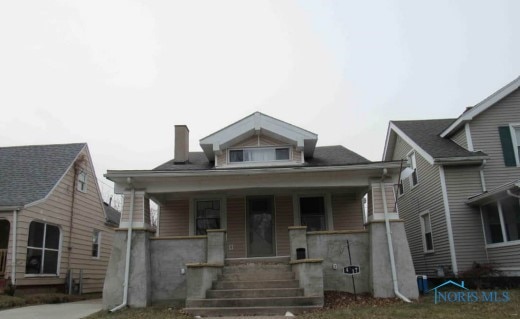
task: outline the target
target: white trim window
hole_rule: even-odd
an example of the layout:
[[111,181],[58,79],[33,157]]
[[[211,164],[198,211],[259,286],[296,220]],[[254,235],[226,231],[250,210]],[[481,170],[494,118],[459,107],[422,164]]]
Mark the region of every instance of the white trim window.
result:
[[195,200],[195,235],[206,235],[208,229],[220,229],[221,225],[221,201],[218,199],[214,199],[210,200]]
[[82,192],[86,193],[87,191],[87,184],[88,176],[86,172],[85,171],[81,171],[77,176],[77,189]]
[[57,226],[37,221],[31,221],[29,228],[28,241],[27,243],[26,274],[35,274],[56,275],[58,274],[60,250],[61,233],[59,227]]
[[397,186],[397,190],[398,196],[400,196],[404,195],[404,191],[403,180],[401,179],[400,178],[399,183]]
[[229,163],[255,162],[264,162],[285,161],[289,161],[291,154],[289,147],[269,147],[265,148],[254,148],[232,149],[229,150]]
[[425,253],[429,253],[434,252],[434,248],[432,231],[431,218],[429,211],[427,211],[420,214],[421,231],[422,235],[423,247]]
[[513,138],[511,138],[513,145],[514,152],[517,166],[520,166],[520,124],[510,124],[511,136]]
[[100,258],[101,252],[101,231],[97,230],[93,230],[92,241],[92,257],[95,258]]
[[485,205],[481,207],[486,241],[487,244],[495,244],[511,242],[520,240],[520,206],[519,199],[512,197],[507,197],[495,202]]
[[407,159],[408,157],[408,162],[410,166],[410,167],[413,171],[411,175],[410,176],[410,181],[411,187],[417,186],[418,182],[417,166],[416,161],[416,154],[413,150],[412,152],[408,154]]
[[299,198],[299,203],[301,226],[307,226],[307,231],[318,231],[327,230],[327,223],[325,201],[325,196],[307,196]]

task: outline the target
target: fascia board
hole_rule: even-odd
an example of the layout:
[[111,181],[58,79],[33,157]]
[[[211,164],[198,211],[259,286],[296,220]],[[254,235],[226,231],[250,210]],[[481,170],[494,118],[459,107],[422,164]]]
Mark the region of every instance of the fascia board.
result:
[[407,135],[401,130],[393,123],[391,121],[390,126],[390,128],[388,129],[392,129],[397,134],[415,150],[432,165],[434,164],[434,158],[423,149],[417,144]]

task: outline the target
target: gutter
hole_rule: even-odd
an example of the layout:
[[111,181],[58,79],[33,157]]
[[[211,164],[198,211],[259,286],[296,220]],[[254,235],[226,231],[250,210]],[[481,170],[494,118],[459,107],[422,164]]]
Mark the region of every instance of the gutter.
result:
[[381,181],[380,185],[382,194],[382,196],[384,211],[385,221],[387,240],[390,259],[392,275],[394,294],[402,300],[408,303],[412,302],[405,296],[399,292],[398,288],[397,271],[396,273],[395,259],[391,234],[391,230],[390,226],[388,210],[385,191],[384,185]]
[[13,210],[13,227],[12,250],[12,255],[11,260],[12,264],[11,269],[11,283],[14,287],[16,284],[16,264],[17,250],[16,252],[17,243],[16,238],[17,240],[17,226],[18,212],[20,208],[18,208]]
[[128,302],[129,279],[130,265],[131,244],[132,238],[133,216],[134,208],[135,188],[132,188],[130,207],[129,225],[127,235],[127,247],[126,251],[124,280],[123,293],[123,299],[122,303],[109,311],[114,312],[123,308],[127,306]]

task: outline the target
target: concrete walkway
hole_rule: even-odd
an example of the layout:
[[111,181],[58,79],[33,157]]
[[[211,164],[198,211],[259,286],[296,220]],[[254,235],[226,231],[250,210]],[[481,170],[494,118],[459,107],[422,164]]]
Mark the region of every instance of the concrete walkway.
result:
[[0,318],[19,319],[78,319],[83,318],[102,309],[102,303],[101,299],[96,299],[94,300],[87,300],[75,302],[58,304],[50,304],[30,306],[5,310],[0,311]]

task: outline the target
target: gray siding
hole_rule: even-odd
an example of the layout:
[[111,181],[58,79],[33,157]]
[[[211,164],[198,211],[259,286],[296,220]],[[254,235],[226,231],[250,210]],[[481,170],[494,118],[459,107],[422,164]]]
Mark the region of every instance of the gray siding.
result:
[[476,150],[481,150],[490,156],[484,170],[486,184],[488,191],[496,187],[513,180],[520,179],[520,169],[516,167],[506,167],[504,163],[498,128],[500,126],[506,126],[512,123],[520,123],[520,90],[517,90],[512,93],[478,116],[472,121],[470,125],[473,144]]
[[[403,181],[404,193],[398,200],[398,205],[400,217],[405,220],[405,229],[413,260],[416,273],[435,276],[437,266],[451,266],[451,261],[445,215],[442,193],[440,185],[440,178],[438,166],[432,166],[416,151],[418,179],[419,183],[411,190],[410,185],[409,178]],[[420,214],[428,209],[430,213],[435,252],[426,254],[424,252],[420,221]],[[407,153],[413,148],[398,136],[393,154],[393,160],[399,160],[406,157]]]
[[[484,169],[485,180],[487,191],[506,183],[520,178],[520,168],[516,167],[506,167],[504,163],[502,150],[498,130],[498,126],[506,126],[512,123],[520,123],[520,89],[518,89],[478,116],[471,123],[471,132],[473,143],[475,149],[483,151],[490,156]],[[490,262],[496,263],[501,267],[520,267],[520,245],[512,245],[514,246],[496,247],[488,248],[488,254]]]
[[466,132],[464,128],[463,126],[463,128],[456,132],[450,139],[457,144],[462,147],[466,149],[468,149],[468,145],[466,137]]
[[479,208],[469,207],[465,202],[468,197],[481,191],[481,184],[479,170],[479,166],[471,166],[467,167],[455,166],[445,166],[445,177],[450,209],[453,234],[457,261],[459,271],[464,271],[471,267],[474,261],[481,263],[487,262],[485,251],[485,242],[482,229],[482,225]]

